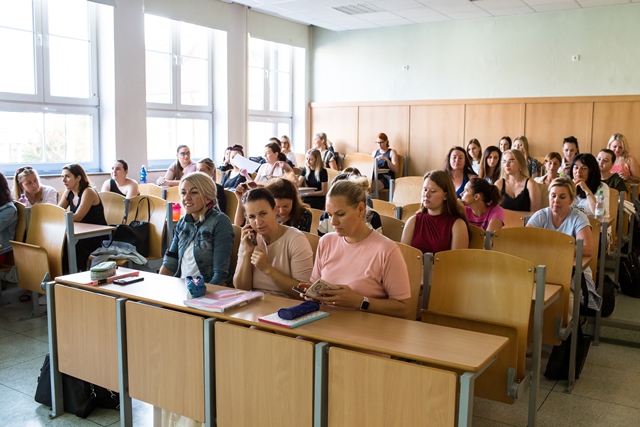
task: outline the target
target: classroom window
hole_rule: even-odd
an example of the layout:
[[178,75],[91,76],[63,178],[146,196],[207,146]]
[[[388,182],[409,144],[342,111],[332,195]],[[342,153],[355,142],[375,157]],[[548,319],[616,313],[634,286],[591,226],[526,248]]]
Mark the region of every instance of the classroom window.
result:
[[247,153],[252,156],[260,156],[263,154],[264,146],[269,142],[269,138],[274,137],[280,138],[283,135],[291,135],[291,121],[284,119],[276,120],[250,116],[249,118],[247,139],[248,141]]
[[10,173],[22,164],[28,163],[43,172],[58,172],[63,164],[70,162],[80,162],[89,170],[98,170],[98,114],[99,98],[97,90],[97,60],[95,23],[98,6],[83,0],[14,0],[0,2],[0,54],[5,60],[0,68],[0,150],[4,153],[3,172]]
[[177,145],[185,144],[190,147],[194,158],[210,156],[209,142],[212,134],[213,95],[212,90],[212,30],[204,27],[146,14],[145,20],[146,70],[147,113],[147,142],[149,166],[153,168],[164,168],[174,161]]

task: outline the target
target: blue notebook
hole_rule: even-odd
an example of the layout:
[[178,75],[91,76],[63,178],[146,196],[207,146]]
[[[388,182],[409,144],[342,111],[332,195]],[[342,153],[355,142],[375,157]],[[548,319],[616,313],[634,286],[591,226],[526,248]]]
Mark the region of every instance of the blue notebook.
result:
[[261,322],[267,323],[291,329],[323,318],[328,316],[330,314],[327,312],[319,311],[315,311],[291,320],[284,319],[280,317],[277,312],[272,314],[260,317],[257,319]]

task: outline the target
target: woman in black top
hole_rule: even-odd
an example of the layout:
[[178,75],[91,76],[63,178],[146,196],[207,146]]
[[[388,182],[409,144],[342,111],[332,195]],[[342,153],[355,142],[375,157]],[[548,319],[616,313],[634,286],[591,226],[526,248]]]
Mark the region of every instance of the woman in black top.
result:
[[315,188],[315,191],[305,192],[302,196],[302,201],[310,205],[311,208],[325,210],[325,201],[328,188],[328,174],[324,166],[319,149],[309,149],[306,155],[306,166],[302,169],[300,177],[298,179],[298,185]]
[[[230,169],[223,174],[222,179],[222,187],[229,190],[234,191],[237,186],[245,182],[247,178],[240,173],[240,169],[236,166],[230,163]],[[239,145],[235,145],[231,148],[230,146],[229,159],[230,162],[237,154],[244,156],[243,147]]]
[[104,181],[101,191],[106,192],[113,192],[121,195],[127,198],[131,198],[139,195],[138,183],[134,180],[127,177],[128,173],[128,163],[120,158],[113,163],[111,170],[111,179]]
[[[73,211],[74,222],[78,222],[101,225],[107,225],[104,214],[104,208],[98,193],[95,189],[90,186],[91,184],[84,169],[78,164],[70,164],[63,167],[61,175],[65,190],[58,205],[66,210],[67,206],[72,213]],[[79,240],[76,246],[76,259],[79,272],[80,271],[86,270],[88,257],[94,250],[101,246],[102,237],[91,238]]]
[[541,201],[540,191],[537,184],[534,180],[529,178],[527,166],[524,156],[519,150],[512,149],[504,152],[502,161],[503,167],[502,177],[495,184],[501,191],[503,198],[501,205],[504,209],[527,212],[534,212],[540,209]]

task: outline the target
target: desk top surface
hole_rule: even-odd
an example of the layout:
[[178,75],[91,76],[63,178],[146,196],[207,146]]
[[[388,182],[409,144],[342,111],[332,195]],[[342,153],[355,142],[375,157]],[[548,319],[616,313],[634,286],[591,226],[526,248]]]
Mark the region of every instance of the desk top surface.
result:
[[90,224],[86,223],[76,222],[74,224],[74,236],[80,236],[93,233],[100,232],[104,232],[105,235],[117,228],[115,226],[103,225]]
[[[188,295],[183,279],[144,272],[140,273],[146,280],[124,286],[108,284],[97,287],[84,285],[90,281],[89,271],[55,278],[56,282],[98,292],[156,304],[182,311],[248,325],[253,325],[311,339],[420,361],[444,367],[471,372],[477,371],[493,358],[508,342],[507,338],[363,312],[323,306],[322,310],[330,313],[329,317],[289,330],[258,321],[258,317],[276,312],[281,308],[296,305],[303,301],[265,294],[264,300],[222,313],[214,313],[187,307],[183,302]],[[226,288],[207,284],[209,292]],[[133,270],[119,268],[118,274]]]

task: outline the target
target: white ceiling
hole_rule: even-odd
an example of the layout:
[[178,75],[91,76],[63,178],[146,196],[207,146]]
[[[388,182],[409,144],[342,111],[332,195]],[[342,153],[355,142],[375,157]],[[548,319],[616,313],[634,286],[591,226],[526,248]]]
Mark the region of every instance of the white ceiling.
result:
[[[222,0],[230,3],[234,2],[249,6],[255,10],[282,17],[287,19],[336,31],[341,31],[416,24],[420,23],[525,14],[573,9],[599,7],[635,3],[640,3],[640,0],[231,0]],[[366,13],[347,14],[335,8],[342,8],[352,11],[357,7],[369,9]]]

